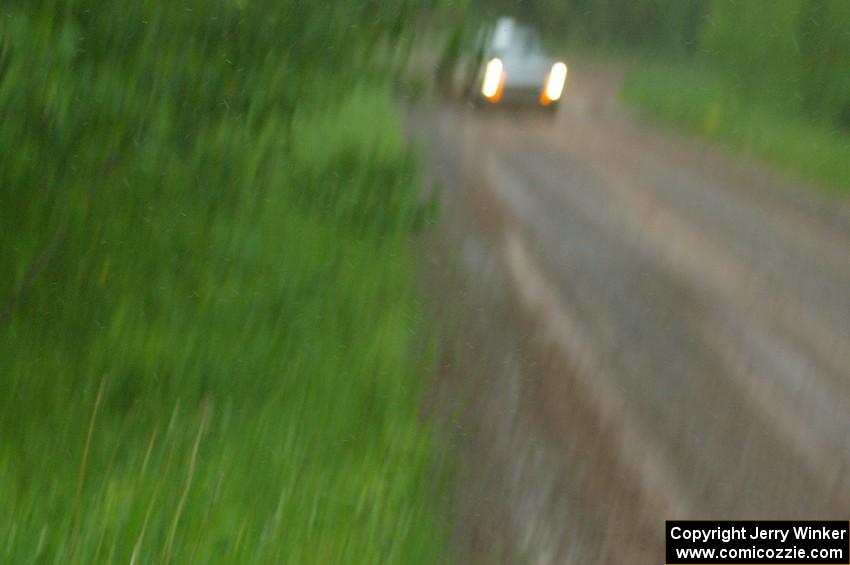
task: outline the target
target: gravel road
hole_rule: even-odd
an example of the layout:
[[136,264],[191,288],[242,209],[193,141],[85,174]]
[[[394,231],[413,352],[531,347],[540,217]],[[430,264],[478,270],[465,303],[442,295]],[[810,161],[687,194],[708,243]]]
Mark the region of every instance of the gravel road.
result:
[[445,215],[427,256],[426,285],[449,336],[435,389],[435,403],[457,442],[461,459],[455,539],[462,561],[477,563],[662,563],[664,519],[848,519],[850,503],[850,202],[782,177],[726,151],[649,126],[628,116],[617,104],[618,72],[588,67],[571,70],[566,99],[556,118],[508,111],[475,111],[452,105],[421,107],[410,114],[410,127],[423,146],[432,183],[442,189]]

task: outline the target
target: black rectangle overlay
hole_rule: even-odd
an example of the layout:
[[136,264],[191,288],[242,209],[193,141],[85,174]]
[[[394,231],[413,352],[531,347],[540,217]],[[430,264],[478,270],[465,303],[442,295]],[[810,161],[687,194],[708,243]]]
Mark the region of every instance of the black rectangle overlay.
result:
[[850,523],[846,521],[666,521],[666,565],[737,564],[798,564],[821,565],[850,563]]

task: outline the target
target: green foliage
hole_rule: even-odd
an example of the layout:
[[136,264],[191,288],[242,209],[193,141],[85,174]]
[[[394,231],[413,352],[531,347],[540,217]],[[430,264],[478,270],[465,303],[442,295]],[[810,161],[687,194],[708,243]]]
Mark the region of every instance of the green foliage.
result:
[[803,109],[808,115],[821,115],[829,122],[837,124],[840,128],[850,131],[850,73],[846,72],[850,65],[850,3],[840,0],[828,0],[824,2],[808,2],[803,4],[803,8],[798,25],[801,38],[801,48],[804,64],[801,70],[800,85],[802,91]]
[[774,107],[778,110],[803,113],[812,118],[846,128],[850,127],[850,78],[844,70],[850,66],[850,4],[841,0],[782,0],[768,3],[734,2],[727,0],[714,0],[701,38],[709,59],[734,82],[734,87],[741,96],[754,97],[757,103]]
[[850,135],[839,132],[825,124],[807,119],[799,114],[778,112],[769,106],[759,107],[735,94],[738,86],[723,74],[711,68],[657,63],[640,65],[627,76],[622,93],[624,101],[643,115],[660,120],[688,132],[715,139],[735,147],[740,153],[765,160],[788,172],[814,179],[845,193],[850,191],[850,176],[847,171],[850,160]]
[[414,354],[411,344],[428,345],[427,326],[415,297],[410,235],[422,218],[416,162],[405,145],[389,94],[389,78],[360,71],[379,46],[410,32],[408,21],[418,6],[407,0],[302,3],[297,0],[193,0],[179,3],[9,0],[0,19],[0,232],[0,383],[0,562],[435,563],[444,558],[445,530],[439,445],[417,413],[428,354]]
[[850,75],[843,70],[850,67],[850,3],[839,0],[779,0],[771,2],[738,2],[731,0],[713,0],[700,34],[701,52],[687,64],[638,65],[628,79],[623,93],[624,99],[646,114],[657,117],[693,132],[716,138],[786,169],[847,191],[850,180]]
[[407,149],[395,116],[385,111],[393,105],[387,90],[377,91],[358,86],[348,93],[340,105],[332,111],[320,110],[295,113],[293,125],[293,162],[302,184],[299,199],[305,211],[334,214],[339,217],[341,225],[349,225],[359,231],[396,232],[404,226],[409,226],[420,211],[420,206],[408,193],[417,186],[417,169]]

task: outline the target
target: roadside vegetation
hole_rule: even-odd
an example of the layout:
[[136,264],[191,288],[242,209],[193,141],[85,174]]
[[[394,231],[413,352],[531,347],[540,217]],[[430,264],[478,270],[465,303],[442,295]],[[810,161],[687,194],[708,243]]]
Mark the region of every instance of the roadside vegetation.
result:
[[[680,0],[532,0],[515,14],[538,23],[556,44],[571,46],[570,51],[594,52],[622,62],[629,69],[622,94],[623,101],[637,113],[691,133],[717,140],[748,156],[762,159],[794,175],[809,178],[841,192],[850,193],[850,64],[850,3],[843,0],[782,0],[763,2]],[[507,1],[486,7],[490,13],[515,10]]]
[[827,187],[845,193],[850,192],[850,134],[835,127],[827,121],[813,119],[799,112],[784,112],[777,106],[755,104],[743,94],[732,80],[711,68],[696,68],[686,63],[659,63],[650,61],[628,75],[621,94],[625,103],[643,116],[657,120],[687,132],[714,139],[739,151],[744,155],[764,160],[793,175],[818,181]]
[[6,1],[0,20],[0,274],[0,561],[7,563],[442,563],[447,540],[446,455],[420,408],[433,341],[414,286],[416,235],[432,218],[420,195],[418,163],[404,141],[392,91],[421,6],[404,0],[316,2],[290,0],[75,1]]

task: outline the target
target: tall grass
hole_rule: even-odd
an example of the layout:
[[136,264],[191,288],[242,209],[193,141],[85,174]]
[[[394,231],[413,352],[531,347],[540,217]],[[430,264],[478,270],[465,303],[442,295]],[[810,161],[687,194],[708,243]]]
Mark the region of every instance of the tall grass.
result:
[[434,563],[443,561],[446,537],[443,451],[419,408],[429,360],[429,330],[414,289],[416,230],[428,219],[419,202],[417,163],[403,142],[387,79],[358,79],[356,69],[335,71],[338,54],[299,52],[322,29],[331,42],[358,5],[326,6],[301,10],[304,30],[289,30],[284,3],[196,2],[171,10],[151,1],[108,7],[84,3],[10,3],[0,35],[0,234],[3,244],[0,260],[0,563]]
[[752,93],[744,97],[731,79],[703,64],[644,63],[634,64],[625,82],[621,95],[626,104],[640,114],[660,121],[687,132],[710,138],[734,148],[744,155],[763,160],[792,175],[811,179],[841,193],[850,193],[850,132],[838,130],[835,124],[786,110],[791,104],[778,99],[767,89],[758,98]]

